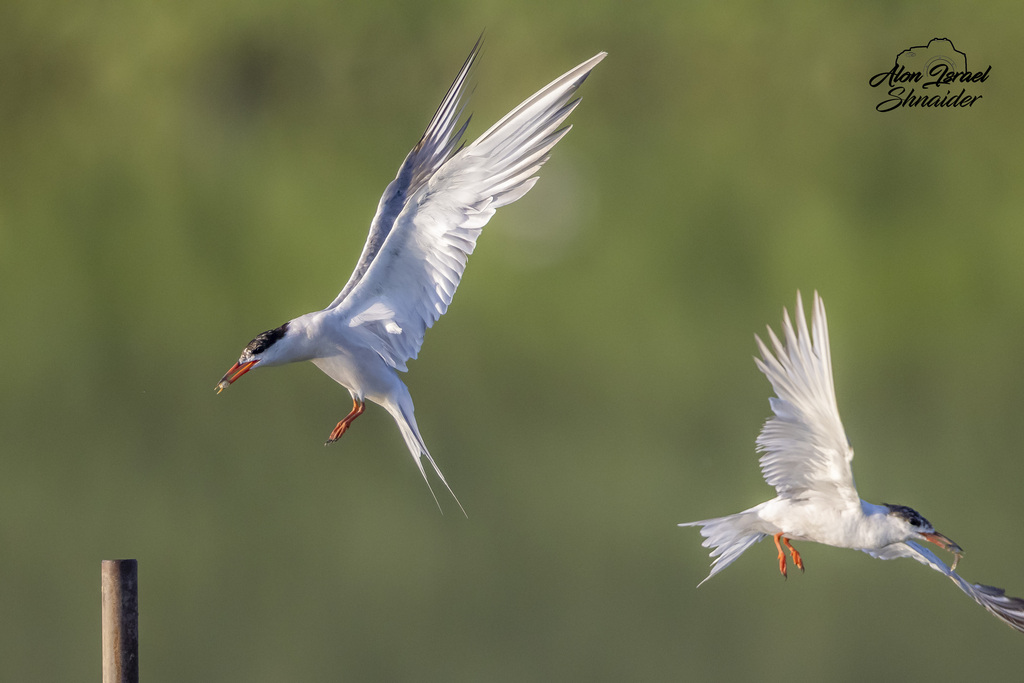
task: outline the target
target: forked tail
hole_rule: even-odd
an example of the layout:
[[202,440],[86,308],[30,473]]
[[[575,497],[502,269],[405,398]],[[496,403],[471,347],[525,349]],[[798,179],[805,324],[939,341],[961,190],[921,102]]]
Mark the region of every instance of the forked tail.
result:
[[443,511],[430,483],[423,464],[424,456],[432,467],[435,473],[445,486],[464,514],[468,517],[461,503],[455,495],[443,474],[429,453],[418,430],[415,419],[411,398],[406,391],[404,396],[399,397],[398,404],[383,405],[392,415],[398,425],[404,439],[436,503],[443,515]]
[[702,584],[736,560],[748,548],[765,537],[765,534],[755,530],[754,525],[760,520],[755,508],[739,513],[723,517],[679,524],[678,526],[701,526],[700,534],[705,538],[701,546],[713,548],[710,555],[714,559],[710,573],[698,586]]

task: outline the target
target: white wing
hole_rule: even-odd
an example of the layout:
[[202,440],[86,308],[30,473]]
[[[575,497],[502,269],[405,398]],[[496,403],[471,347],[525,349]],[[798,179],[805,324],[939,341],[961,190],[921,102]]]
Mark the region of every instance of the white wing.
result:
[[1024,600],[1006,595],[1003,589],[981,584],[971,584],[949,568],[931,551],[913,542],[891,544],[879,550],[865,550],[869,555],[884,560],[906,557],[914,559],[927,565],[951,579],[961,590],[991,613],[1018,631],[1024,632]]
[[[425,134],[386,193],[374,223],[385,236],[380,246],[366,244],[360,267],[332,306],[352,326],[366,330],[368,343],[388,364],[404,372],[407,360],[417,356],[425,331],[448,309],[478,235],[497,208],[521,198],[536,182],[535,174],[569,127],[558,129],[580,100],[569,101],[593,68],[606,56],[603,52],[564,74],[513,110],[470,145],[449,156],[458,136],[442,140],[454,128],[458,96],[465,74],[476,52],[476,47]],[[385,227],[401,203],[389,232]]]
[[785,309],[782,329],[785,346],[769,327],[768,332],[774,353],[756,336],[762,358],[754,361],[771,383],[777,395],[770,403],[775,416],[766,421],[757,439],[758,450],[762,453],[760,464],[764,478],[784,498],[824,496],[853,505],[860,505],[850,465],[853,454],[839,416],[834,389],[826,317],[823,302],[815,291],[812,322],[813,337],[808,328],[799,291],[796,306],[796,331]]
[[405,206],[409,195],[416,191],[440,165],[448,159],[459,142],[469,122],[468,118],[456,133],[455,126],[464,109],[461,103],[461,93],[481,46],[482,36],[474,46],[420,140],[404,161],[397,176],[387,187],[380,200],[377,211],[372,221],[368,237],[355,269],[346,285],[335,299],[327,308],[332,308],[341,302],[362,277],[377,254],[391,230],[397,217]]

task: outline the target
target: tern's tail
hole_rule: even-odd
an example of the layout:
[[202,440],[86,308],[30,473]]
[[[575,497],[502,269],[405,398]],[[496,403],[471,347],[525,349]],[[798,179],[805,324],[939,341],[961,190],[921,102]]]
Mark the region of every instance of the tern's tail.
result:
[[710,573],[698,586],[702,584],[734,561],[753,544],[766,536],[754,528],[760,519],[755,508],[743,512],[723,517],[679,524],[679,526],[701,526],[701,534],[705,539],[701,546],[713,548],[710,556],[714,559]]
[[422,460],[424,456],[465,515],[464,509],[440,470],[429,453],[420,434],[415,420],[413,406],[411,398],[406,390],[399,395],[396,403],[390,403],[383,405],[394,418],[413,457],[439,508],[441,507],[427,477]]

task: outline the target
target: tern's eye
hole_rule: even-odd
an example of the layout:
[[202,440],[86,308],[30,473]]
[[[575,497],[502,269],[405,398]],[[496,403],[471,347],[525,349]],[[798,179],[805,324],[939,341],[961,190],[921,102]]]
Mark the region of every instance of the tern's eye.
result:
[[916,527],[920,527],[921,525],[921,520],[917,518],[912,518],[910,521],[911,526]]

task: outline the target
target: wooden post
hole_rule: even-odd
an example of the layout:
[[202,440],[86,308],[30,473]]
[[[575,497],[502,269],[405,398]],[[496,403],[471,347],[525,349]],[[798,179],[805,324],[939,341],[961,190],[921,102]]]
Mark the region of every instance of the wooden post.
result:
[[104,560],[101,565],[103,678],[103,683],[139,683],[138,650],[138,562],[133,559],[123,560]]

